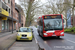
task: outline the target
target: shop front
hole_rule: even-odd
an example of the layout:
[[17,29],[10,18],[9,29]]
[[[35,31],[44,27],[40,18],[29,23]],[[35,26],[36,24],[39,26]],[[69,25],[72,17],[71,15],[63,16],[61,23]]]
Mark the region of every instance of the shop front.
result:
[[0,32],[4,32],[8,31],[8,20],[7,19],[9,15],[9,13],[2,8],[0,8]]

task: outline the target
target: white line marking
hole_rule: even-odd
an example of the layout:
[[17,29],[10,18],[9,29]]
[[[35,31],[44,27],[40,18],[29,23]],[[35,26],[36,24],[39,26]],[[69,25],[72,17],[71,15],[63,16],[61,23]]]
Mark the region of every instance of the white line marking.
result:
[[37,43],[39,42],[37,41],[35,37],[36,44]]
[[67,39],[67,41],[74,43],[75,43],[74,41],[70,40]]

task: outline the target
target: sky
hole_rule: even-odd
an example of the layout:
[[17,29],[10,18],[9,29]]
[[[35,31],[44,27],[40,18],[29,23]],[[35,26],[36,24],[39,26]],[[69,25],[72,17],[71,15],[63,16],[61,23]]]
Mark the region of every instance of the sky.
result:
[[19,4],[19,0],[15,0],[16,3]]

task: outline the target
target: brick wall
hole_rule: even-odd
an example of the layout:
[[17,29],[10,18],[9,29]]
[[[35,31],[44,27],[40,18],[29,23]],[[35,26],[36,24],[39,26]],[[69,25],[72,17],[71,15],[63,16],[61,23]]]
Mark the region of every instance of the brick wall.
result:
[[[15,16],[18,21],[19,19],[18,20],[19,15],[16,9],[15,10]],[[18,22],[16,22],[16,30],[18,30],[19,26]]]
[[12,29],[12,22],[13,21],[9,20],[9,31],[13,30]]
[[15,18],[18,20],[19,15],[17,11],[15,9]]

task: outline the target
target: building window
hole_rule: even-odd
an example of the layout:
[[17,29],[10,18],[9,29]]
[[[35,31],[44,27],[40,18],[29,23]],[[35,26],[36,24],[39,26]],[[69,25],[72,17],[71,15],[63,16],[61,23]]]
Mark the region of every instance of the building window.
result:
[[7,19],[5,23],[6,23],[6,29],[8,29],[8,24]]
[[17,14],[16,12],[16,16],[17,18]]
[[8,11],[8,7],[6,5],[6,11]]
[[5,28],[4,23],[5,23],[3,19],[2,22],[2,30],[6,29]]
[[10,0],[8,0],[8,3],[10,3]]

